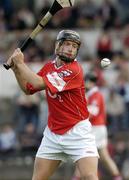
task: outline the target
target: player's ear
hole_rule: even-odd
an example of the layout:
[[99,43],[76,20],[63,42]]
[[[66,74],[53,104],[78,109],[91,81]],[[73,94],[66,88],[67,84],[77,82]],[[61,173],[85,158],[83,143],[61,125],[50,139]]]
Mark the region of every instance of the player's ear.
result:
[[60,42],[58,41],[56,41],[55,46],[55,53],[57,56],[60,46]]
[[59,47],[57,40],[55,43],[55,55],[57,51],[58,49],[58,45]]

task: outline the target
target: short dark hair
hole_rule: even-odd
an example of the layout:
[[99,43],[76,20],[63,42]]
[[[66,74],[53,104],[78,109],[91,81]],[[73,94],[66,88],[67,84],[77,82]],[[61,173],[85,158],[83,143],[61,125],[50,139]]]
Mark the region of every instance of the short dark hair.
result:
[[93,73],[90,73],[86,74],[85,79],[85,81],[90,81],[94,83],[96,83],[98,79],[97,74],[92,72]]

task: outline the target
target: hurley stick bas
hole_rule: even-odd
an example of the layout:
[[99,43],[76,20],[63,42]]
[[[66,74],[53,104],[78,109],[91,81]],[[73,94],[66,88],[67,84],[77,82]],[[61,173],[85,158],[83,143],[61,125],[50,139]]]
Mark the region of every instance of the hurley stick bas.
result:
[[[22,52],[23,52],[34,39],[37,35],[44,27],[52,17],[53,16],[60,10],[66,7],[70,7],[74,5],[74,0],[54,0],[54,1],[48,12],[46,14],[41,20],[39,23],[31,33],[28,38],[24,41],[20,48]],[[7,70],[11,68],[11,65],[6,63],[3,64],[3,65]]]

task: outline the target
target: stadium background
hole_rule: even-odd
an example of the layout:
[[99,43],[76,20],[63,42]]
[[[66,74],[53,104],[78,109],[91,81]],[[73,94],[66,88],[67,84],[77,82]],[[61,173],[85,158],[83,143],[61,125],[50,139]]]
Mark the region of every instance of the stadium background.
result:
[[[73,29],[78,31],[82,38],[82,45],[79,53],[78,58],[84,70],[84,73],[94,70],[97,74],[98,72],[99,80],[98,84],[104,95],[106,103],[107,115],[107,123],[109,135],[109,151],[120,169],[121,172],[126,180],[129,179],[129,95],[129,0],[75,0],[75,8],[62,10],[54,16],[50,22],[36,38],[34,42],[28,48],[25,52],[25,61],[36,73],[46,61],[53,56],[54,44],[57,33],[63,29]],[[0,0],[0,180],[27,180],[31,179],[34,157],[42,136],[42,132],[46,124],[47,119],[47,106],[45,96],[42,92],[31,96],[25,96],[19,88],[12,72],[4,69],[2,65],[13,51],[29,34],[41,18],[41,14],[45,14],[49,8],[53,0],[24,0],[20,1],[16,0]],[[74,167],[71,162],[62,165],[52,178],[54,180],[70,180]],[[111,58],[112,64],[107,68],[103,70],[100,66],[100,61],[104,57]],[[102,180],[110,179],[109,175],[104,168],[100,166],[100,176]]]

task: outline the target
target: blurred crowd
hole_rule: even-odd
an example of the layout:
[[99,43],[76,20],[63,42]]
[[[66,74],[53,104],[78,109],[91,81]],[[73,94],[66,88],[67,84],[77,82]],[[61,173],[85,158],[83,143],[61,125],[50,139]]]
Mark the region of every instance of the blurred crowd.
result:
[[[118,29],[123,27],[127,24],[129,23],[129,4],[128,0],[103,0],[99,1],[91,0],[76,0],[75,5],[72,9],[68,8],[64,10],[62,10],[54,16],[52,20],[47,27],[52,29],[59,28],[101,28],[106,29],[113,28]],[[26,29],[27,28],[33,28],[37,22],[48,10],[52,3],[52,0],[31,0],[33,1],[27,0],[22,0],[24,1],[20,2],[17,0],[1,0],[0,3],[0,22],[1,30],[5,31],[22,30]]]
[[[67,8],[62,10],[55,15],[45,28],[44,30],[27,49],[24,53],[26,63],[42,63],[42,64],[53,56],[54,44],[56,35],[60,29],[68,28],[71,29],[76,29],[81,35],[83,41],[81,49],[78,56],[78,59],[82,64],[85,74],[90,71],[96,71],[99,77],[98,85],[103,93],[106,102],[107,116],[107,125],[109,133],[109,150],[112,156],[115,160],[124,176],[127,180],[129,177],[129,171],[128,173],[129,165],[129,0],[105,0],[101,1],[87,0],[77,0],[73,9]],[[38,93],[32,96],[26,96],[19,91],[13,98],[13,107],[14,105],[13,118],[11,123],[4,124],[0,130],[0,159],[7,157],[4,155],[19,151],[20,153],[29,155],[35,153],[40,142],[43,128],[45,127],[47,119],[47,106],[44,94]],[[14,49],[18,46],[25,40],[41,18],[48,10],[51,4],[51,0],[24,0],[20,2],[17,0],[0,0],[0,65],[4,62]],[[100,60],[105,57],[111,59],[112,63],[108,68],[104,69],[100,66]],[[103,169],[102,173],[106,173]]]

